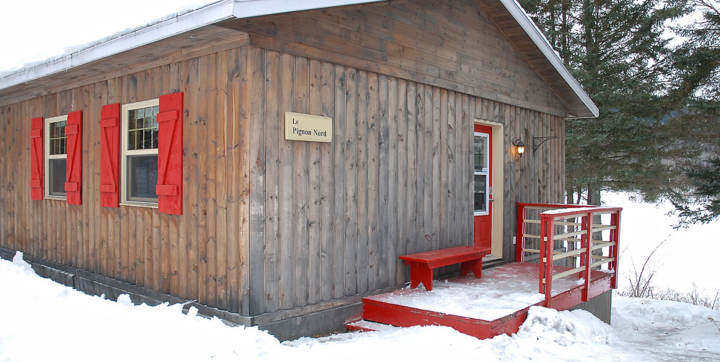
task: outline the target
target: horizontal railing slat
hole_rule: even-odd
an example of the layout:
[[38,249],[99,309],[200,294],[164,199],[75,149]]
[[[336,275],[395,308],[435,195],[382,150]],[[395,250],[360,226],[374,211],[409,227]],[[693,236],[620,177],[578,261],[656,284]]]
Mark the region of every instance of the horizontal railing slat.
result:
[[614,246],[616,244],[613,242],[597,241],[593,240],[593,245],[591,249],[591,251],[592,251],[606,247],[610,246]]
[[585,234],[588,232],[586,230],[582,230],[578,231],[561,234],[557,234],[553,236],[553,240],[561,240],[566,239],[572,237],[580,236]]
[[563,259],[567,257],[578,255],[584,253],[586,250],[586,248],[580,248],[582,249],[578,249],[560,253],[554,253],[553,256],[553,260],[558,260]]
[[585,270],[585,266],[581,267],[580,267],[562,272],[561,273],[553,274],[552,279],[553,280],[554,280],[565,277],[571,275],[576,274]]

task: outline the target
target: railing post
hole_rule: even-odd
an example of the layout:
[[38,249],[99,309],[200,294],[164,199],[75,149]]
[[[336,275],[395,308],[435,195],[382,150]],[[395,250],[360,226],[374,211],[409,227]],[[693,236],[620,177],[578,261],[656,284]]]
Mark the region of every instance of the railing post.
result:
[[552,288],[553,268],[554,263],[553,260],[554,240],[553,239],[555,223],[555,217],[547,217],[546,233],[545,252],[546,257],[545,274],[546,278],[545,289],[545,306],[549,308],[551,307]]
[[588,212],[587,216],[583,217],[583,226],[586,231],[585,235],[586,241],[585,266],[584,277],[584,287],[582,293],[582,301],[586,302],[589,298],[589,292],[591,276],[592,252],[592,230],[593,216],[592,212]]
[[[586,265],[586,258],[588,241],[587,240],[588,238],[586,233],[581,235],[581,244],[580,249],[585,248],[585,252],[581,253],[579,258],[580,264],[579,266],[582,267]],[[586,225],[587,221],[587,217],[583,216],[581,220],[580,230],[584,230],[584,228]],[[584,273],[580,273],[579,275],[578,273],[578,279],[583,278],[584,278]]]
[[619,251],[620,219],[620,215],[621,211],[619,210],[611,215],[611,225],[616,227],[611,231],[610,240],[615,243],[609,248],[610,255],[613,259],[610,265],[613,271],[613,275],[611,278],[611,288],[616,289],[617,287],[617,280],[619,261],[618,259],[619,255],[618,249]]
[[539,253],[539,293],[545,293],[546,284],[544,280],[546,277],[545,272],[545,268],[546,258],[545,253],[546,227],[544,215],[540,215],[541,225],[540,223],[540,228]]
[[515,257],[516,262],[524,262],[524,233],[525,227],[524,223],[525,219],[525,206],[519,202],[517,205],[517,223],[516,246],[516,253]]

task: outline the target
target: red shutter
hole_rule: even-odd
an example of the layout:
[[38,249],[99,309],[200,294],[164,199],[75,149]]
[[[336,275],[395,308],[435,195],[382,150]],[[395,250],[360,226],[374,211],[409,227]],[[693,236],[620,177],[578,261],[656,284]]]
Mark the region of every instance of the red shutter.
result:
[[160,96],[159,101],[159,111],[157,119],[159,125],[158,136],[158,183],[156,187],[156,192],[158,196],[158,208],[160,212],[178,215],[182,215],[182,198],[183,190],[182,186],[183,170],[182,160],[183,144],[183,92]]
[[100,205],[104,207],[119,207],[119,188],[118,184],[119,174],[119,135],[120,113],[120,104],[110,104],[102,107],[100,124],[101,138],[100,186]]
[[80,205],[82,202],[82,117],[82,111],[75,111],[68,114],[65,130],[67,159],[66,162],[66,180],[64,186],[66,193],[66,199],[68,204]]
[[43,130],[44,120],[40,117],[31,119],[31,181],[30,179],[31,197],[32,200],[42,200],[44,195],[43,180],[44,182],[44,163],[43,140]]

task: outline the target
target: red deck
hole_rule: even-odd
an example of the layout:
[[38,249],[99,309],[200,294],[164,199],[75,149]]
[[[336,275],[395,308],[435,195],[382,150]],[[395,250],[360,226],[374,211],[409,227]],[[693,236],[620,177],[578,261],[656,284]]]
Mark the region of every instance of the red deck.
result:
[[[489,338],[497,335],[515,333],[526,318],[528,310],[532,305],[545,306],[545,295],[538,293],[537,284],[539,271],[538,264],[526,263],[513,263],[486,270],[480,280],[470,277],[453,278],[445,282],[436,281],[434,290],[429,292],[422,288],[414,289],[407,288],[369,297],[363,299],[363,320],[401,327],[424,325],[436,325],[449,326],[463,333],[480,338]],[[585,284],[576,278],[569,277],[557,281],[553,286],[551,304],[554,309],[565,310],[582,303],[582,291]],[[589,283],[588,297],[592,298],[611,289],[611,274],[600,271],[592,271]],[[353,330],[375,330],[372,323],[360,323],[356,325],[351,323],[347,328]],[[554,267],[554,271],[561,272],[570,268]],[[459,294],[461,299],[457,300]]]

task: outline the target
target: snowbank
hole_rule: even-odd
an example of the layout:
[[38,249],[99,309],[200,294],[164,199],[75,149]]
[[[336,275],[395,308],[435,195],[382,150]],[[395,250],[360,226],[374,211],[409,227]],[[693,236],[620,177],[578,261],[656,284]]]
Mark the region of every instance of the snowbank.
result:
[[394,361],[440,361],[448,359],[469,358],[490,361],[525,360],[634,361],[692,359],[720,360],[720,312],[673,302],[639,300],[615,297],[613,310],[614,326],[608,326],[585,311],[559,311],[538,307],[531,307],[528,318],[516,335],[504,335],[485,340],[479,340],[446,327],[426,327],[396,328],[376,332],[339,334],[321,338],[305,338],[283,343],[257,328],[231,327],[216,319],[201,318],[193,311],[187,315],[183,314],[180,305],[133,306],[127,296],[122,296],[115,302],[84,294],[36,275],[18,252],[13,262],[0,261],[0,361],[93,361],[364,361],[371,360]]
[[695,361],[699,360],[720,361],[720,311],[673,301],[664,301],[634,298],[615,297],[614,301],[613,314],[613,327],[623,338],[626,343],[640,351],[653,355],[658,359],[665,360],[673,360],[682,359]]
[[0,283],[2,290],[0,301],[0,361],[202,361],[206,360],[223,361],[238,360],[239,355],[251,359],[259,359],[270,351],[281,347],[279,341],[265,332],[252,328],[230,328],[217,319],[211,320],[182,313],[182,305],[133,306],[127,296],[121,296],[117,303],[88,295],[38,276],[22,258],[22,254],[18,253],[12,263],[2,260],[0,264]]

